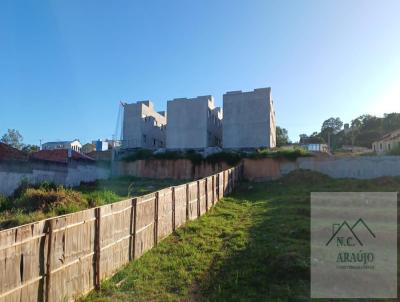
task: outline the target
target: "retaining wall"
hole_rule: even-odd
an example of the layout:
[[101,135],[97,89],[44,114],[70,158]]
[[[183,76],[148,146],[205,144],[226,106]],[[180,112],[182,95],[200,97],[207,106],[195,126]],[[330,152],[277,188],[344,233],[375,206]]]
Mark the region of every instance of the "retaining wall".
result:
[[110,175],[110,169],[102,166],[98,166],[95,164],[76,162],[71,162],[67,164],[41,161],[9,161],[5,162],[0,162],[0,194],[9,195],[13,193],[15,189],[19,186],[22,180],[26,180],[30,183],[34,184],[46,181],[65,186],[77,186],[83,181],[87,182],[94,181],[97,179],[107,179]]
[[263,181],[277,179],[297,169],[306,169],[322,173],[334,178],[349,178],[368,179],[386,176],[400,176],[400,156],[361,156],[357,157],[326,157],[322,158],[310,157],[302,157],[294,161],[290,161],[285,159],[277,159],[267,158],[254,160],[252,159],[244,159],[244,177],[249,180],[254,181]]

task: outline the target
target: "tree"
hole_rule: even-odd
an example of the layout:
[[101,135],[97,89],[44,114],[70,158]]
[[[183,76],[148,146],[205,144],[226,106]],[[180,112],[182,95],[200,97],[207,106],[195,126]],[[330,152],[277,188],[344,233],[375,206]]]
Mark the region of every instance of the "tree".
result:
[[28,144],[22,147],[22,151],[26,153],[26,154],[30,154],[34,152],[36,152],[40,150],[40,147],[36,145],[32,145]]
[[23,146],[23,142],[22,144],[23,139],[22,135],[17,131],[19,130],[12,129],[8,129],[7,133],[3,135],[0,141],[13,147],[17,149],[21,150]]
[[299,135],[300,137],[299,143],[302,144],[306,144],[308,142],[308,138],[309,138],[307,134],[301,134]]
[[286,145],[290,143],[288,135],[288,133],[287,129],[277,126],[276,129],[276,143],[277,147],[280,147]]
[[326,132],[333,134],[334,134],[340,131],[343,125],[343,123],[339,117],[335,118],[332,117],[324,121],[321,128],[321,133]]
[[343,123],[339,117],[335,118],[331,117],[323,122],[321,129],[321,135],[328,144],[329,148],[334,149],[334,147],[331,140],[333,135],[337,134],[342,128],[343,124]]

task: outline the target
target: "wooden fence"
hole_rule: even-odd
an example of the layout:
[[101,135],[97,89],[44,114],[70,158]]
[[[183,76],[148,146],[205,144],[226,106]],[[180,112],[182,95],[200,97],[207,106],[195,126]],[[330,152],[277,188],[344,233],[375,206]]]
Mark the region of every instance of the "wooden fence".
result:
[[187,221],[195,219],[205,213],[225,195],[230,193],[237,184],[243,173],[243,166],[241,165],[205,178],[179,186],[171,187],[143,196],[125,200],[111,204],[37,222],[6,230],[0,232],[0,302],[17,301],[71,301],[95,288],[99,288],[101,280],[112,276],[120,267],[133,260],[138,258]]

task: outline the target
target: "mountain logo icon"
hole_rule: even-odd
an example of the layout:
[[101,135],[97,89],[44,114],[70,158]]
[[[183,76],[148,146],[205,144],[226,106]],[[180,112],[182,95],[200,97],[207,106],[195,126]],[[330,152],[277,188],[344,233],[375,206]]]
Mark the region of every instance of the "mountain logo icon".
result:
[[[327,247],[331,242],[332,242],[334,238],[338,237],[339,233],[344,230],[347,229],[354,238],[359,244],[359,245],[363,246],[362,242],[354,230],[358,225],[364,226],[364,227],[374,239],[375,238],[377,237],[367,224],[362,218],[360,218],[351,226],[346,220],[339,224],[333,224],[332,227],[332,235],[326,244]],[[340,226],[336,229],[336,232],[335,229],[336,226]],[[349,242],[349,239],[347,239],[347,242]]]

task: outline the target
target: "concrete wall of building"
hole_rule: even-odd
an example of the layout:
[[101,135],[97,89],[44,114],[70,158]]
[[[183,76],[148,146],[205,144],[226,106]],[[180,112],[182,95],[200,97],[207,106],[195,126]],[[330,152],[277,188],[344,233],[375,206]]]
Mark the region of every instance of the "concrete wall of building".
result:
[[384,154],[389,152],[396,148],[400,147],[400,137],[397,137],[397,138],[374,142],[372,146],[372,151],[374,151],[378,153],[379,154]]
[[253,160],[254,159],[244,159],[244,177],[249,180],[254,181],[263,181],[277,179],[295,170],[300,169],[310,170],[322,173],[334,178],[347,178],[368,179],[389,176],[400,176],[400,156],[362,156],[358,157],[344,157],[337,158],[333,157],[323,158],[319,158],[309,157],[299,158],[295,161],[291,161],[283,159],[273,159],[269,158]]
[[221,121],[222,111],[214,107],[214,100],[212,96],[200,96],[192,99],[183,98],[171,100],[167,102],[167,110],[168,120],[166,142],[167,149],[200,149],[217,145],[222,139]]
[[123,124],[122,132],[123,138],[122,148],[145,148],[154,149],[162,147],[165,147],[165,126],[167,121],[166,118],[165,113],[160,113],[155,111],[153,103],[150,101],[140,101],[140,102],[124,105]]
[[76,186],[83,182],[90,182],[99,179],[107,179],[110,175],[110,169],[92,164],[72,162],[68,164],[59,164],[50,162],[40,161],[28,162],[9,161],[5,162],[0,162],[0,194],[7,195],[11,195],[21,183],[21,181],[26,180],[30,183],[35,184],[45,181],[66,186]]
[[138,160],[133,162],[115,161],[112,165],[112,176],[130,176],[160,179],[164,179],[168,178],[173,179],[197,179],[208,176],[221,171],[230,167],[230,166],[225,163],[221,163],[213,165],[212,164],[204,163],[198,165],[194,165],[190,160],[184,159],[180,159],[176,160]]
[[275,113],[271,93],[271,88],[263,88],[248,92],[237,91],[229,92],[223,95],[223,107],[224,111],[223,126],[223,147],[235,149],[244,148],[257,148],[264,147],[271,148],[276,146],[276,130]]

